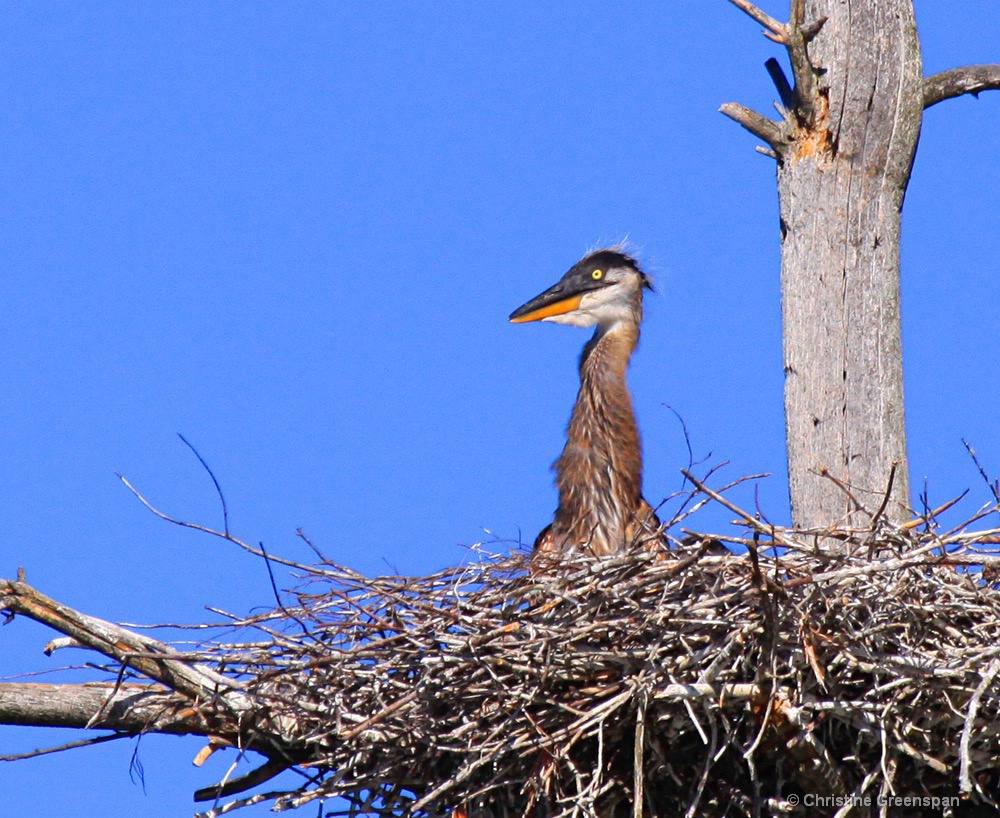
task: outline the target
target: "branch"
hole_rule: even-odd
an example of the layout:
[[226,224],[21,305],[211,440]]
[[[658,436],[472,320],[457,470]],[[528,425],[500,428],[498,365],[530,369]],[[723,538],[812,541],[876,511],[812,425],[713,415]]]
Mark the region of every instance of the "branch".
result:
[[[219,725],[195,708],[181,694],[141,684],[91,683],[77,684],[0,683],[0,724],[27,726],[109,730],[113,733],[16,756],[0,756],[0,760],[13,760],[66,750],[128,736],[149,733],[205,736],[217,740],[219,732],[228,732],[235,736],[239,731],[239,724]],[[258,785],[288,768],[290,761],[272,757],[260,767],[237,779],[196,791],[195,800],[209,800],[240,792]]]
[[723,104],[718,111],[735,121],[747,130],[768,144],[774,151],[779,152],[787,147],[787,141],[779,124],[755,111],[740,104],[731,102]]
[[729,1],[767,29],[766,36],[776,42],[782,43],[786,42],[787,31],[786,26],[774,18],[765,13],[747,0],[731,0]]
[[984,64],[960,67],[937,73],[923,80],[923,100],[925,109],[945,100],[968,94],[977,95],[984,90],[1000,90],[1000,64]]
[[169,691],[147,685],[103,683],[63,684],[31,683],[0,683],[0,724],[42,727],[58,727],[104,729],[130,734],[149,732],[183,735],[211,735],[212,731],[206,721],[179,696]]
[[[794,90],[789,84],[776,60],[770,58],[765,65],[781,97],[782,113],[790,129],[796,130],[796,124],[810,133],[823,123],[817,122],[817,99],[816,73],[808,54],[808,47],[827,21],[825,16],[806,22],[804,0],[791,0],[789,23],[785,24],[772,18],[747,0],[729,0],[735,5],[766,28],[765,37],[785,46],[788,53],[795,81]],[[791,143],[787,130],[750,109],[735,103],[726,103],[720,111],[766,142],[772,150],[763,152],[780,159]]]
[[248,773],[238,778],[198,790],[194,793],[194,801],[199,802],[219,799],[227,796],[244,792],[257,786],[273,778],[291,767],[289,762],[271,759]]
[[795,90],[797,105],[796,112],[802,124],[811,129],[815,126],[815,105],[816,93],[815,72],[808,54],[808,45],[825,24],[827,18],[820,18],[808,24],[804,20],[805,8],[804,0],[791,0],[791,17],[787,27],[787,34],[784,40],[792,66],[795,82]]
[[797,107],[797,95],[795,91],[789,83],[777,59],[773,58],[769,58],[765,63],[765,67],[769,75],[779,94],[782,106],[785,112],[793,112]]
[[[147,677],[196,700],[208,695],[224,693],[234,694],[239,685],[235,681],[213,671],[175,658],[176,651],[163,643],[135,633],[113,624],[81,613],[46,596],[25,582],[0,579],[0,610],[23,615],[48,626],[71,638],[81,645],[97,651],[130,667]],[[238,711],[246,708],[246,704],[238,695],[226,695],[226,701]]]

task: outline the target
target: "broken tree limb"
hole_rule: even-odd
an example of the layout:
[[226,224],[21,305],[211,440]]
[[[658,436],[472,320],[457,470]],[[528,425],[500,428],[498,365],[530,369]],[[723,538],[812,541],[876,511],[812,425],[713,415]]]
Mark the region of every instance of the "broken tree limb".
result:
[[174,658],[175,650],[161,642],[135,633],[112,623],[81,613],[50,598],[22,580],[0,580],[0,610],[22,615],[49,626],[73,640],[79,645],[96,651],[172,689],[196,699],[225,693],[231,705],[237,709],[244,705],[234,693],[240,686],[236,681],[207,668],[194,665]]
[[719,111],[765,142],[776,152],[782,152],[787,148],[788,142],[780,124],[741,104],[729,102],[722,105]]
[[74,684],[26,683],[0,683],[0,723],[14,725],[100,729],[132,734],[152,732],[182,735],[210,735],[210,729],[205,719],[197,712],[188,707],[184,698],[168,690],[144,684],[84,683]]
[[1000,90],[1000,64],[984,64],[959,67],[934,74],[923,80],[923,103],[925,109],[943,101],[967,94],[977,95],[985,90]]

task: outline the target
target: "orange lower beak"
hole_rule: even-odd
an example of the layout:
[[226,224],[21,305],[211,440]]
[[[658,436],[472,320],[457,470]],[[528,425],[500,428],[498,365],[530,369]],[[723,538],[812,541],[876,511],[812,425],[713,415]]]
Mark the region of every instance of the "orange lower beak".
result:
[[579,308],[582,296],[576,295],[571,297],[552,303],[522,315],[513,316],[509,319],[511,323],[522,323],[541,320],[548,317],[569,313]]

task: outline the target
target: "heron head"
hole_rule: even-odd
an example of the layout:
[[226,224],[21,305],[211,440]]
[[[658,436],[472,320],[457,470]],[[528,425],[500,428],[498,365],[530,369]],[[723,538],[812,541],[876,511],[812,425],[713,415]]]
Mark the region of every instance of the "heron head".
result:
[[636,260],[618,248],[607,248],[590,253],[574,265],[556,284],[521,306],[512,313],[509,319],[513,324],[539,320],[582,327],[599,326],[606,328],[623,321],[638,323],[641,319],[643,289],[653,289],[650,280],[640,268]]

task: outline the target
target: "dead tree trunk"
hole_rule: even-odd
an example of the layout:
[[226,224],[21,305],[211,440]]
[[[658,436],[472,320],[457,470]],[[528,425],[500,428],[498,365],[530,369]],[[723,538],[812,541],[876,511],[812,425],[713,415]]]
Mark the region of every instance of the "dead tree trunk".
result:
[[899,524],[911,516],[904,415],[899,276],[900,214],[920,131],[923,108],[944,98],[996,87],[997,65],[960,69],[924,81],[912,0],[792,0],[789,23],[781,24],[744,0],[731,1],[768,28],[765,34],[787,48],[794,75],[794,88],[773,59],[767,64],[781,97],[782,122],[774,122],[731,102],[721,110],[767,142],[778,164],[782,249],[782,299],[786,426],[790,497],[794,526],[821,529],[835,524],[868,525],[880,517]]
[[786,426],[793,522],[807,528],[842,522],[867,523],[850,519],[849,495],[822,475],[825,470],[849,487],[860,503],[871,511],[878,507],[893,465],[898,463],[886,513],[897,522],[908,516],[909,494],[904,416],[899,277],[900,215],[922,116],[922,70],[911,0],[882,0],[862,3],[823,3],[830,17],[809,51],[814,61],[828,70],[821,81],[814,81],[804,115],[807,132],[778,171],[782,238],[782,296]]

